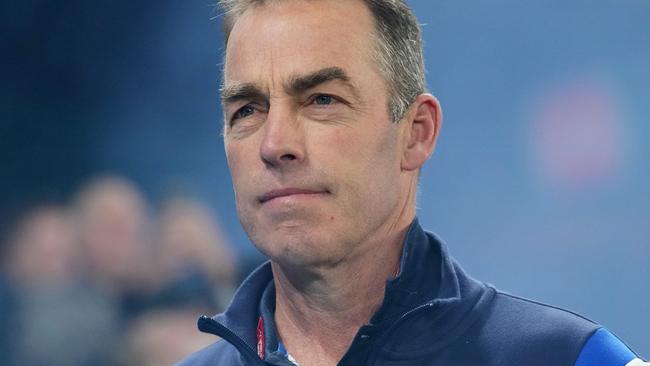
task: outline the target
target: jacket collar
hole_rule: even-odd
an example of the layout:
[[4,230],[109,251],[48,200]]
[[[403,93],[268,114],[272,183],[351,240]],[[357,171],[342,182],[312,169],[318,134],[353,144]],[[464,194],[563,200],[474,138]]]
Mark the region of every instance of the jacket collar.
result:
[[411,310],[435,299],[444,300],[455,299],[459,297],[458,285],[454,273],[450,274],[453,278],[441,278],[447,271],[435,270],[447,266],[449,259],[442,245],[434,250],[428,245],[427,233],[423,230],[416,217],[407,231],[400,262],[400,271],[396,277],[387,280],[385,297],[380,308],[371,320],[371,324],[380,324],[392,321]]
[[224,313],[216,315],[212,319],[231,331],[248,345],[253,350],[255,350],[257,341],[256,332],[260,313],[259,313],[261,301],[266,288],[273,282],[273,278],[270,261],[267,261],[251,273],[242,283],[234,295],[230,304]]
[[[402,252],[400,271],[396,277],[387,280],[385,297],[379,309],[370,322],[370,327],[382,329],[388,328],[406,314],[414,309],[425,306],[434,307],[446,315],[440,325],[439,331],[441,335],[453,329],[468,314],[467,306],[459,306],[460,301],[474,303],[482,292],[483,285],[467,277],[449,255],[443,242],[433,234],[424,231],[416,218],[411,224],[408,230]],[[277,341],[273,319],[275,292],[270,262],[266,262],[255,270],[242,284],[235,294],[231,303],[224,313],[216,316],[212,319],[235,334],[250,348],[247,352],[255,352],[257,345],[256,333],[260,316],[264,315],[265,354],[272,355],[277,348]],[[201,318],[198,327],[212,333],[205,324],[206,318]],[[216,334],[233,343],[224,334]]]

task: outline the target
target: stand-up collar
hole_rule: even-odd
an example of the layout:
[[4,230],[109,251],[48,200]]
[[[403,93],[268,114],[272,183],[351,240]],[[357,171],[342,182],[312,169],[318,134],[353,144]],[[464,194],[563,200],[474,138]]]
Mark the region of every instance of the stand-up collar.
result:
[[[230,304],[224,313],[216,315],[213,319],[231,331],[248,345],[252,351],[256,349],[256,332],[260,314],[259,312],[261,300],[265,289],[273,280],[273,278],[270,261],[267,261],[251,273],[243,282],[234,295]],[[201,319],[199,319],[199,328],[201,328]]]
[[449,298],[458,298],[458,287],[453,279],[447,283],[442,282],[443,271],[438,270],[448,257],[440,250],[433,250],[427,243],[427,235],[420,226],[417,217],[411,224],[407,232],[400,261],[400,271],[396,277],[387,280],[385,297],[380,308],[371,320],[371,324],[379,324],[396,318],[408,311],[416,307],[426,303],[438,297]]
[[[441,336],[457,326],[465,318],[484,290],[484,286],[466,276],[448,254],[445,245],[434,235],[423,230],[416,217],[409,227],[402,250],[400,273],[395,277],[387,280],[385,297],[377,313],[372,317],[369,325],[361,327],[348,353],[353,353],[364,348],[359,345],[361,339],[367,339],[370,334],[379,334],[396,324],[406,314],[416,309],[424,307],[435,309],[436,313],[445,315],[435,324]],[[264,355],[272,357],[277,354],[278,341],[273,317],[275,306],[275,292],[270,262],[266,262],[249,276],[239,288],[226,312],[213,318],[239,338],[248,346],[247,353],[256,352],[258,341],[256,334],[261,316],[263,320],[264,336]],[[218,334],[227,340],[222,334]]]

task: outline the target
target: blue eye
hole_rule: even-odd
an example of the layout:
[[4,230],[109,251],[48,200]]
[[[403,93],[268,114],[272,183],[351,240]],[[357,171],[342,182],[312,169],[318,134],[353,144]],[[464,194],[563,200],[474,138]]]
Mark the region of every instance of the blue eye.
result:
[[233,116],[233,119],[238,119],[247,117],[253,114],[255,110],[254,109],[254,108],[249,105],[247,105],[237,110]]
[[319,95],[314,98],[314,103],[318,105],[328,105],[333,103],[334,102],[334,98],[332,96],[326,95]]

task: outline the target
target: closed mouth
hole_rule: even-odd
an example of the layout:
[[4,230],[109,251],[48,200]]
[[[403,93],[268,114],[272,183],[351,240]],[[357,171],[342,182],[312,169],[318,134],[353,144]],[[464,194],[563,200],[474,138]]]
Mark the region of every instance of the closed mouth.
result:
[[328,193],[330,193],[325,190],[319,191],[307,189],[297,188],[284,188],[282,189],[272,190],[265,193],[258,198],[258,202],[262,204],[267,202],[276,198],[298,195],[314,195]]

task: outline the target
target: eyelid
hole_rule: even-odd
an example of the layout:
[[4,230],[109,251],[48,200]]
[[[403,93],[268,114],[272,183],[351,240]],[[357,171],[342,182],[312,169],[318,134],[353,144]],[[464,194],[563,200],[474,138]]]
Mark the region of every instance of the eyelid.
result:
[[246,107],[250,105],[250,103],[245,103],[247,104],[244,104],[235,108],[230,107],[232,108],[225,107],[227,108],[225,109],[232,109],[232,112],[227,113],[228,119],[230,121],[235,120],[237,115],[241,109]]
[[226,122],[227,121],[229,127],[232,127],[238,119],[240,119],[237,115],[242,109],[243,108],[250,107],[254,109],[256,109],[251,106],[251,103],[248,103],[236,109],[231,113],[230,112],[227,116]]
[[256,113],[257,112],[263,111],[263,106],[256,102],[250,101],[246,103],[236,108],[235,108],[233,112],[228,114],[228,121],[229,125],[232,125],[234,121],[238,120],[237,114],[243,109],[248,107],[253,109]]
[[321,92],[317,93],[314,93],[309,96],[304,104],[309,105],[314,104],[315,100],[319,97],[325,96],[328,97],[332,98],[334,102],[342,103],[348,105],[349,103],[343,98],[337,95],[332,94],[328,93]]

